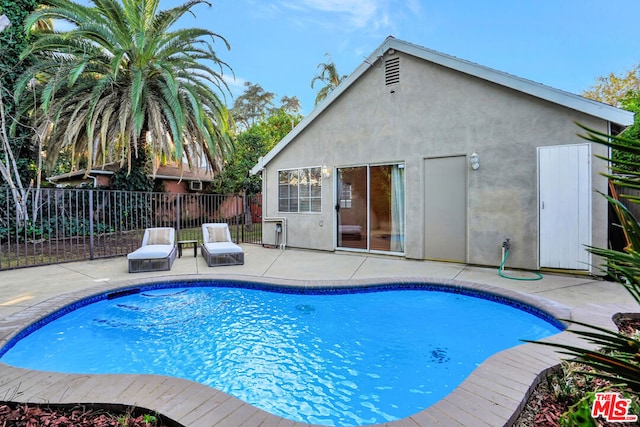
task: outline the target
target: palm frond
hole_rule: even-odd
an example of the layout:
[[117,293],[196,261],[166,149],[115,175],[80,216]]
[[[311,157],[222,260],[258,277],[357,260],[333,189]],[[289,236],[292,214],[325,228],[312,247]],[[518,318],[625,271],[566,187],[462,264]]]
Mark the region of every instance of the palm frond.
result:
[[[587,329],[577,330],[569,329],[568,332],[578,335],[591,345],[591,349],[564,344],[540,341],[526,341],[561,349],[560,353],[569,356],[577,362],[590,366],[601,372],[597,373],[586,372],[586,374],[594,375],[611,380],[617,383],[623,383],[636,393],[640,393],[640,341],[612,331],[581,322],[565,320],[569,322]],[[595,349],[598,346],[600,350]]]
[[[164,11],[159,10],[160,0],[93,0],[86,6],[67,0],[46,0],[47,7],[34,12],[26,21],[32,23],[42,19],[63,20],[70,24],[71,29],[64,32],[44,32],[24,53],[35,58],[34,64],[22,77],[15,93],[24,94],[32,77],[41,82],[37,89],[37,103],[27,98],[18,110],[26,116],[37,109],[43,112],[35,126],[45,132],[51,159],[55,158],[53,150],[61,148],[74,150],[74,159],[85,156],[89,162],[99,158],[111,161],[136,157],[146,142],[147,131],[155,143],[149,146],[159,154],[181,162],[183,157],[200,164],[194,152],[214,166],[221,163],[217,157],[227,152],[226,123],[217,119],[227,110],[216,91],[224,95],[230,91],[221,73],[230,69],[227,64],[219,60],[212,47],[213,41],[221,41],[229,49],[229,43],[220,35],[205,29],[176,27],[176,23],[196,5],[209,5],[205,0],[192,0]],[[55,118],[56,125],[51,128],[43,125]],[[89,95],[93,97],[89,103],[85,97]],[[213,121],[207,119],[207,115],[212,115]],[[112,106],[104,103],[108,99]]]

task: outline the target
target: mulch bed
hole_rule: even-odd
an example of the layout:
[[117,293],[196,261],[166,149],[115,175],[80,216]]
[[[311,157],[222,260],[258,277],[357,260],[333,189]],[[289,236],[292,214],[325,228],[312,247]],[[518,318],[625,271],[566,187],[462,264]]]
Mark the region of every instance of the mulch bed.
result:
[[6,402],[0,402],[0,427],[39,427],[43,426],[54,427],[176,427],[176,422],[169,425],[163,423],[160,416],[144,413],[138,414],[133,408],[121,411],[109,411],[101,409],[92,409],[84,406],[66,407],[51,405],[37,405]]
[[[568,411],[569,407],[577,402],[578,396],[574,401],[566,399],[558,399],[550,389],[547,381],[543,380],[533,391],[517,421],[515,422],[514,427],[557,427],[561,416]],[[640,333],[640,318],[634,314],[629,316],[623,315],[617,316],[614,320],[619,329],[620,333],[630,336]],[[603,427],[622,427],[632,425],[636,425],[636,423],[607,422],[601,419],[597,419],[598,426]],[[609,385],[605,380],[589,377],[590,384],[589,389],[601,389]],[[563,375],[562,371],[555,375]],[[580,377],[575,381],[583,381]]]

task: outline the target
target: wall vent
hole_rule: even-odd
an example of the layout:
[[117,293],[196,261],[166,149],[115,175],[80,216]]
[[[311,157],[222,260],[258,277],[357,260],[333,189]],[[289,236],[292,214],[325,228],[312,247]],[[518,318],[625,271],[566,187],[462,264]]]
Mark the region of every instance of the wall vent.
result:
[[385,60],[385,85],[387,86],[399,84],[400,80],[400,57],[394,57]]
[[203,185],[204,184],[200,181],[190,181],[189,184],[189,189],[193,191],[202,191]]

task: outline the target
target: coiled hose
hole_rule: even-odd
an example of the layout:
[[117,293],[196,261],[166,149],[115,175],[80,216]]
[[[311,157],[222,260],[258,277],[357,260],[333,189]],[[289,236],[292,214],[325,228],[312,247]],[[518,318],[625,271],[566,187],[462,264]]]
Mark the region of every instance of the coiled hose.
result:
[[543,279],[543,275],[537,272],[531,272],[537,276],[535,277],[514,277],[504,274],[504,266],[507,260],[509,253],[508,249],[505,248],[506,245],[503,245],[503,252],[502,261],[498,270],[499,276],[507,279],[523,281],[535,281]]

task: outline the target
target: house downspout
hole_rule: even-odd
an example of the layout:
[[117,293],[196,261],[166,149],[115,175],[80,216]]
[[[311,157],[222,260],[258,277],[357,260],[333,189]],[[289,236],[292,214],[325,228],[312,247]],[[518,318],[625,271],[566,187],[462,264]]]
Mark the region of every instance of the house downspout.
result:
[[[612,149],[609,145],[607,148],[608,154],[608,166],[609,170],[611,170],[612,158]],[[612,135],[612,129],[611,122],[609,121],[607,121],[607,133],[608,135]],[[611,140],[609,137],[609,141]]]

